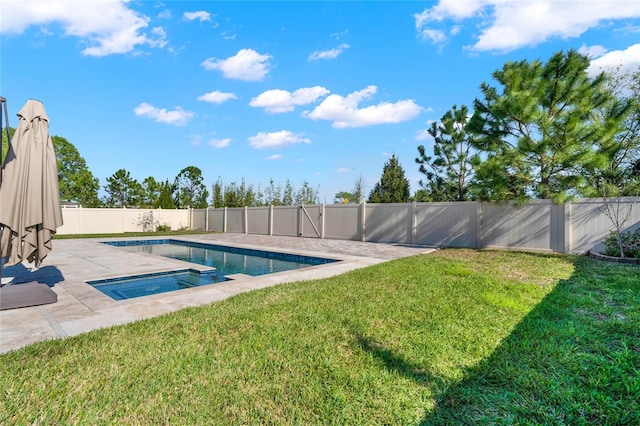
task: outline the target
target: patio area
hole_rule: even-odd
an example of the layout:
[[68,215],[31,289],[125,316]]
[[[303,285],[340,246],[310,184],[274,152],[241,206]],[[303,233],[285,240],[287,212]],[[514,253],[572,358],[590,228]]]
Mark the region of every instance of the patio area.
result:
[[216,284],[138,298],[116,301],[90,286],[86,281],[182,269],[187,266],[193,269],[208,269],[207,267],[143,253],[130,253],[100,242],[109,240],[142,239],[137,238],[83,239],[54,240],[53,250],[38,270],[33,271],[22,265],[3,268],[3,276],[15,277],[14,282],[36,281],[47,284],[57,293],[58,301],[53,304],[0,311],[0,354],[39,341],[76,335],[99,328],[127,323],[164,314],[187,307],[208,304],[244,292],[290,282],[324,278],[389,260],[434,251],[432,247],[350,241],[227,233],[178,236],[174,239],[337,259],[339,262],[255,277],[239,274],[230,276],[232,280]]

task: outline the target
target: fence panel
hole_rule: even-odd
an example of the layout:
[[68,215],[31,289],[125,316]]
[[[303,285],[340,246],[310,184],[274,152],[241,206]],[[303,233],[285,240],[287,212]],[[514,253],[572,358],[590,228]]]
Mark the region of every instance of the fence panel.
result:
[[[605,205],[602,199],[577,200],[571,204],[571,225],[572,229],[571,238],[571,252],[585,253],[590,250],[603,251],[604,247],[603,241],[615,227],[611,220],[605,214]],[[620,199],[610,199],[609,204],[612,209],[619,212],[617,216],[622,219],[629,209],[631,209],[631,213],[628,220],[623,227],[623,230],[634,230],[640,227],[640,197],[627,197]],[[617,217],[614,213],[613,218]]]
[[456,247],[475,248],[477,244],[477,202],[440,202],[436,203],[416,203],[416,232],[415,243],[432,246],[445,247]]
[[61,235],[68,234],[90,234],[136,232],[144,230],[144,224],[167,225],[173,229],[190,228],[189,209],[176,210],[170,209],[136,209],[114,208],[78,208],[68,209],[64,208],[62,212],[64,225],[58,229],[57,233]]
[[209,216],[208,225],[208,231],[219,232],[224,232],[224,209],[210,209],[206,212]]
[[360,222],[360,212],[361,206],[353,204],[334,204],[325,206],[324,229],[324,234],[325,238],[334,239],[361,240],[361,236],[360,232],[362,225]]
[[244,233],[244,208],[227,208],[227,232],[232,233]]
[[196,230],[206,230],[207,224],[207,209],[191,209],[191,229]]
[[269,207],[255,207],[251,208],[248,208],[247,212],[248,224],[248,233],[253,234],[269,235]]
[[551,250],[550,238],[551,220],[551,202],[547,200],[539,200],[521,205],[517,205],[511,202],[503,204],[482,203],[482,224],[481,235],[482,247],[501,248],[514,248],[538,250]]
[[411,244],[413,218],[411,214],[412,210],[412,204],[366,204],[365,213],[365,237],[366,241],[381,242],[389,242]]
[[322,205],[305,205],[301,207],[300,216],[301,220],[302,236],[310,238],[320,238],[322,234]]
[[278,206],[273,208],[273,234],[283,236],[298,236],[298,206]]

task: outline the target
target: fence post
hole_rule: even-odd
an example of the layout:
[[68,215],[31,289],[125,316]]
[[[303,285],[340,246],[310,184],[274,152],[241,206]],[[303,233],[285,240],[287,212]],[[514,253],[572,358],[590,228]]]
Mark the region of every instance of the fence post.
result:
[[268,219],[268,233],[271,237],[273,235],[273,231],[274,211],[274,207],[272,204],[269,206]]
[[227,207],[224,207],[223,210],[223,220],[222,227],[223,233],[226,233],[227,231]]
[[303,217],[302,206],[299,205],[298,208],[298,213],[297,218],[298,224],[297,222],[298,228],[298,237],[302,237],[303,235]]
[[244,206],[243,217],[243,230],[245,234],[248,234],[249,229],[248,218],[248,207],[246,206]]
[[416,209],[417,204],[414,200],[411,204],[410,209],[410,226],[411,224],[410,244],[416,244],[417,230],[417,212],[416,214],[417,208]]
[[365,208],[366,203],[365,202],[361,202],[359,207],[360,219],[359,217],[360,227],[360,241],[365,242],[366,240],[366,211],[365,213],[366,206]]
[[323,239],[325,238],[325,203],[322,203],[321,206],[320,216],[321,220],[320,221],[321,233],[320,238]]
[[483,248],[482,234],[483,232],[483,210],[481,201],[476,201],[476,209],[477,213],[476,214],[477,218],[476,229],[476,249],[480,249]]
[[565,253],[571,253],[573,249],[572,244],[573,240],[572,213],[572,202],[567,202],[564,206],[564,230],[565,228],[564,236],[565,240],[564,243]]

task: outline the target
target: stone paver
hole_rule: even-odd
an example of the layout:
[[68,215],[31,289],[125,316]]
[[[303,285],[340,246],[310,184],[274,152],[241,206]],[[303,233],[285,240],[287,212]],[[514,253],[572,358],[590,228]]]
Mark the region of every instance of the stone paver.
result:
[[[432,251],[430,247],[336,240],[239,234],[201,234],[177,237],[177,239],[338,259],[340,262],[255,277],[240,274],[232,276],[232,280],[217,284],[121,301],[115,301],[87,284],[85,281],[181,269],[187,266],[198,270],[206,267],[143,253],[132,253],[100,243],[109,239],[85,239],[55,240],[53,250],[38,270],[32,271],[24,265],[3,268],[3,277],[15,277],[14,282],[37,281],[48,285],[58,294],[58,301],[54,304],[0,311],[0,354],[38,341],[75,335],[99,328],[122,324],[171,312],[187,307],[206,304],[221,300],[239,293],[289,282],[328,277],[389,260]],[[128,238],[111,238],[116,241]]]

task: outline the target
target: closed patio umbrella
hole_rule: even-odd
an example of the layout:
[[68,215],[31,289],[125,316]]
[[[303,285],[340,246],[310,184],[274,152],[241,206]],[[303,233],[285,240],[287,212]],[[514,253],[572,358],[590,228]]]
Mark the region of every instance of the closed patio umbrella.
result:
[[49,120],[42,103],[35,100],[29,100],[18,114],[19,124],[10,142],[9,149],[2,167],[2,180],[0,184],[0,222],[2,229],[0,241],[1,255],[7,266],[13,265],[26,261],[39,267],[42,261],[52,249],[52,239],[58,228],[63,225],[58,184],[56,158],[51,138],[49,134]]

